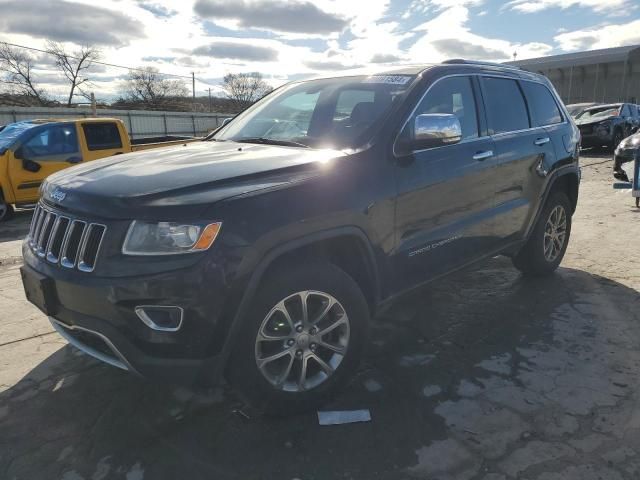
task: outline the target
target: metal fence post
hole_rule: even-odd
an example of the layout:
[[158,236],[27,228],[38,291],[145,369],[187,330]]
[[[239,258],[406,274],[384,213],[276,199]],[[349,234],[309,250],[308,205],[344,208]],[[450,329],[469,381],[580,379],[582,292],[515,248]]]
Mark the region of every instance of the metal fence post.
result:
[[164,130],[165,136],[168,136],[167,117],[166,113],[163,113]]
[[192,115],[193,131],[193,135],[194,137],[197,136],[196,129],[195,115]]

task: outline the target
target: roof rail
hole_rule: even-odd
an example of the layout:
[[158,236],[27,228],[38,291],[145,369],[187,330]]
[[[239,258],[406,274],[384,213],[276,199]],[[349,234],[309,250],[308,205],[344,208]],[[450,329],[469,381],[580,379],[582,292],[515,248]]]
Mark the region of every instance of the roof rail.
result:
[[483,61],[468,60],[456,58],[454,59],[449,59],[442,62],[442,64],[463,64],[485,66],[491,66],[519,70],[523,70],[519,67],[502,63]]

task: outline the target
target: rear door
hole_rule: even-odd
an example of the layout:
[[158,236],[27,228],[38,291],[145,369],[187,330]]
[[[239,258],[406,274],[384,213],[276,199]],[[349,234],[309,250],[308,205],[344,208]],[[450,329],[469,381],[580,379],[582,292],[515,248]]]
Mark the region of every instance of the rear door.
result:
[[52,123],[35,128],[32,134],[24,139],[9,160],[9,177],[17,203],[31,203],[37,201],[40,184],[48,176],[60,170],[82,161],[76,126],[74,123]]
[[94,160],[118,154],[124,153],[124,148],[120,131],[116,122],[110,121],[106,121],[100,122],[92,121],[81,123],[82,137],[86,159],[86,161]]
[[482,76],[481,80],[483,96],[486,108],[488,128],[495,145],[496,160],[495,183],[496,189],[495,198],[496,214],[494,226],[495,234],[502,246],[523,238],[530,219],[538,205],[538,200],[543,184],[543,173],[545,165],[551,166],[555,161],[555,152],[551,135],[544,126],[534,124],[519,81],[513,78],[488,76]]
[[495,164],[492,139],[482,135],[482,126],[478,108],[476,83],[471,76],[450,76],[438,80],[431,86],[406,123],[400,136],[408,135],[418,114],[439,113],[456,114],[463,130],[460,143],[415,151],[397,158],[396,177],[398,194],[396,204],[396,249],[394,259],[397,287],[401,290],[427,280],[485,254],[492,249],[494,241],[491,235]]

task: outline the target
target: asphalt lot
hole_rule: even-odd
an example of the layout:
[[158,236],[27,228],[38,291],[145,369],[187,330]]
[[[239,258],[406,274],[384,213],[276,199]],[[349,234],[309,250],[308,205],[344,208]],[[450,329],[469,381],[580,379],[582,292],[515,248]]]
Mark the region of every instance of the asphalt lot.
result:
[[314,413],[283,419],[255,418],[225,386],[204,392],[155,385],[88,358],[72,348],[53,331],[44,317],[24,299],[19,277],[19,240],[27,231],[30,214],[26,211],[0,227],[0,479],[155,479],[446,479],[501,480],[514,478],[546,480],[640,478],[640,386],[637,380],[640,358],[640,256],[637,252],[640,216],[628,191],[613,191],[610,155],[584,155],[581,193],[567,256],[557,274],[545,280],[524,280],[505,258],[496,258],[471,271],[462,272],[401,300],[376,319],[369,353],[356,379],[330,409],[371,409],[372,422],[337,426],[320,426]]

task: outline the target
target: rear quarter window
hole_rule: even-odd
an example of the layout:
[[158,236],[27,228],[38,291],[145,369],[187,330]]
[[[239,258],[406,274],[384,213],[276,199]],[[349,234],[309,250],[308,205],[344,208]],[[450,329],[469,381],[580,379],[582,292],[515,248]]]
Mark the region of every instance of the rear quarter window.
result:
[[562,116],[558,106],[551,93],[547,87],[541,84],[524,80],[521,84],[525,94],[531,113],[533,126],[542,126],[555,124],[563,122]]
[[483,90],[485,101],[490,133],[495,134],[526,129],[530,128],[528,113],[522,93],[518,84],[515,80],[505,78],[487,77],[482,79]]
[[122,148],[122,142],[118,128],[116,124],[112,122],[105,122],[103,123],[89,123],[83,124],[83,129],[87,144],[89,151],[112,149]]

